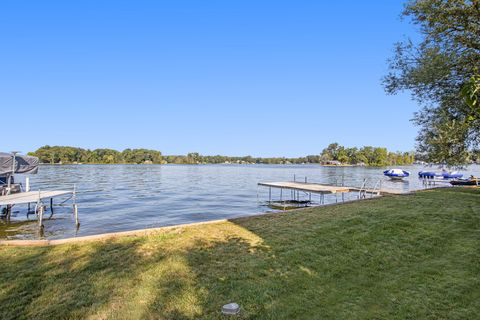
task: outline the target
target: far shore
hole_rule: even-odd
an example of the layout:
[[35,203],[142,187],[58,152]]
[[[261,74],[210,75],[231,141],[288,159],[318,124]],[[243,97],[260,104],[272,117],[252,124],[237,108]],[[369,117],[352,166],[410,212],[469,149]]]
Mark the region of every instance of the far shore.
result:
[[[314,163],[274,163],[270,164],[266,163],[197,163],[193,164],[183,163],[40,163],[40,165],[62,166],[63,165],[180,165],[185,166],[208,165],[253,165],[276,166],[303,166],[301,165],[310,166],[333,167],[358,167],[377,168],[397,166],[401,167],[405,167],[419,165],[425,165],[420,163],[397,165],[392,165],[378,166],[368,165],[346,164],[335,165]],[[430,166],[437,166],[435,164]]]

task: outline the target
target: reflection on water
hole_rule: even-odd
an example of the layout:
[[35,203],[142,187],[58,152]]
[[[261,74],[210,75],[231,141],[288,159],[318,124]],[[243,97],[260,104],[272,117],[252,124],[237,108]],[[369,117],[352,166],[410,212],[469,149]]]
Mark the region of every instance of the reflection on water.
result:
[[[31,175],[32,190],[63,189],[72,188],[75,183],[78,191],[77,198],[81,226],[77,234],[70,207],[57,208],[53,220],[45,220],[45,238],[58,238],[155,227],[254,214],[271,210],[262,204],[268,199],[268,188],[258,188],[257,183],[261,181],[292,181],[295,174],[297,181],[303,181],[306,176],[310,182],[351,186],[361,186],[364,178],[368,178],[371,187],[380,179],[383,188],[407,191],[422,188],[422,184],[416,175],[423,167],[411,166],[403,168],[413,173],[410,177],[403,181],[391,181],[383,176],[383,168],[349,167],[323,167],[316,165],[125,165],[74,165],[52,166],[46,165],[40,167],[38,175]],[[26,207],[17,206],[10,225],[0,220],[0,238],[38,238],[34,216],[26,217]],[[480,166],[470,166],[464,173],[480,175]],[[324,203],[330,203],[340,200],[334,195],[327,195]],[[272,195],[276,200],[279,196],[279,190],[273,190]],[[348,194],[346,200],[355,198],[357,194]],[[314,195],[311,201],[318,202],[318,196]]]

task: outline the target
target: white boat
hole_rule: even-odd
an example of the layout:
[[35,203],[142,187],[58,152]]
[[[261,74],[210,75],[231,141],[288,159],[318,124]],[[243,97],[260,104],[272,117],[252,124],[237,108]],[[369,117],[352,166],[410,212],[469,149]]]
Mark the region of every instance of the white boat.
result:
[[400,169],[397,168],[393,169],[386,170],[383,172],[385,176],[386,176],[393,180],[401,180],[404,178],[409,176],[410,174],[410,172]]

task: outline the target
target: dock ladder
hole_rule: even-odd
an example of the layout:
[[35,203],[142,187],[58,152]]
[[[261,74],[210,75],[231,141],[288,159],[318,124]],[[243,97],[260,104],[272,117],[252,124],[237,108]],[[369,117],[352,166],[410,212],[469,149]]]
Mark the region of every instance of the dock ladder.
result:
[[375,192],[376,191],[377,191],[376,195],[379,196],[381,193],[381,189],[382,181],[380,178],[375,184],[372,190],[371,191],[371,197],[372,199]]
[[365,199],[366,197],[366,187],[368,179],[364,177],[362,185],[359,189],[358,199]]

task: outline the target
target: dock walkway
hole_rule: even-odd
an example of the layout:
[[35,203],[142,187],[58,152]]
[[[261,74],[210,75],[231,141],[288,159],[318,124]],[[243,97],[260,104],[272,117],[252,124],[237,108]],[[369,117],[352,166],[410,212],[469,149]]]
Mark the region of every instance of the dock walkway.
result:
[[72,200],[73,212],[77,229],[80,225],[78,217],[78,208],[76,202],[76,190],[74,185],[73,190],[30,191],[11,194],[9,195],[0,196],[0,206],[6,206],[6,210],[4,215],[2,218],[6,218],[8,222],[11,216],[12,210],[11,211],[12,206],[22,204],[28,204],[28,213],[30,213],[30,204],[35,202],[35,208],[34,212],[37,217],[40,234],[43,234],[44,225],[43,224],[43,215],[46,207],[41,201],[45,199],[50,199],[50,205],[51,217],[53,214],[53,198],[56,197],[66,195],[71,195]]
[[54,191],[35,191],[23,192],[2,196],[0,196],[0,205],[8,205],[23,204],[34,203],[40,200],[59,196],[69,194],[73,194],[73,191],[58,190]]
[[361,190],[366,193],[373,194],[385,195],[390,194],[403,194],[407,193],[400,190],[390,189],[367,189],[369,188],[363,189],[359,187],[339,186],[326,185],[322,184],[315,183],[293,182],[261,182],[257,184],[260,186],[284,189],[291,190],[295,190],[319,194],[334,194],[339,193],[360,192]]
[[325,185],[314,183],[288,182],[261,182],[257,185],[268,187],[286,189],[293,190],[297,190],[314,193],[321,194],[328,194],[343,193],[350,192],[350,187],[333,186]]

